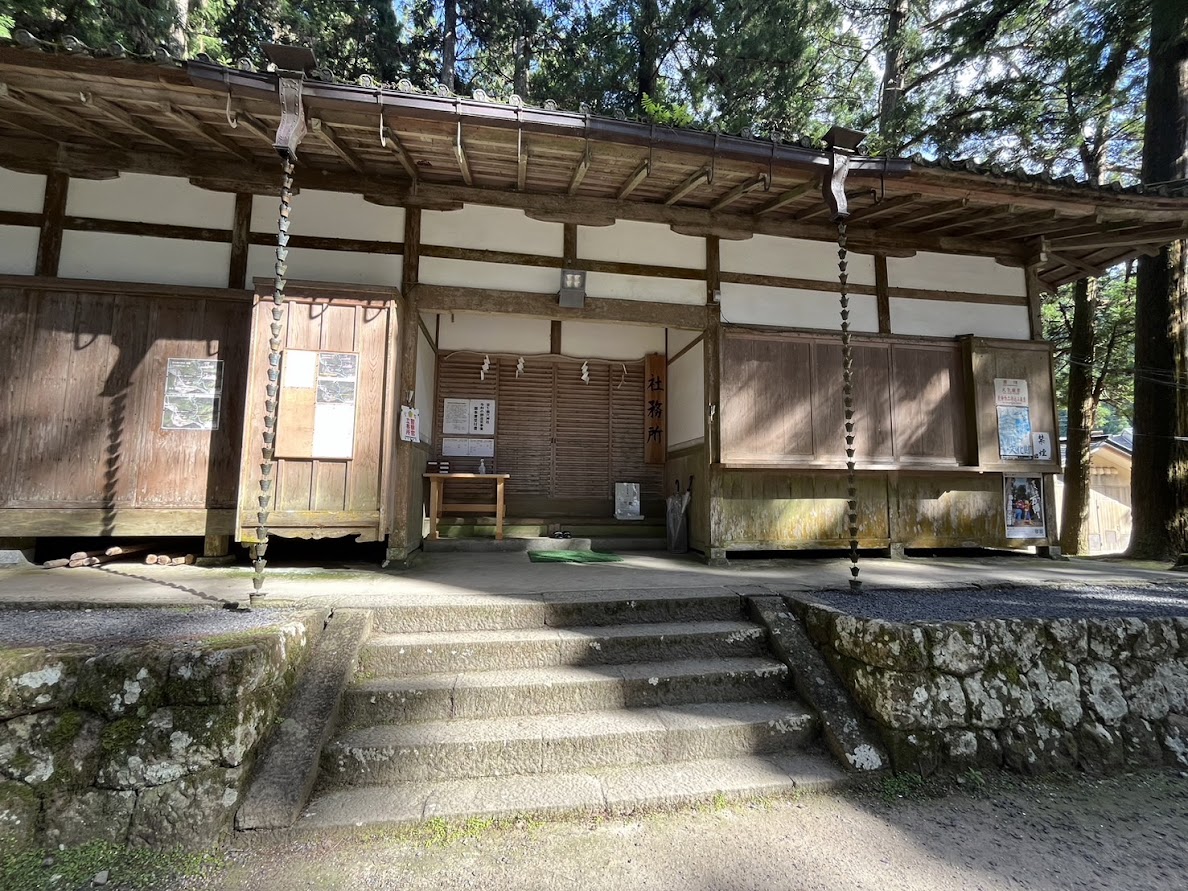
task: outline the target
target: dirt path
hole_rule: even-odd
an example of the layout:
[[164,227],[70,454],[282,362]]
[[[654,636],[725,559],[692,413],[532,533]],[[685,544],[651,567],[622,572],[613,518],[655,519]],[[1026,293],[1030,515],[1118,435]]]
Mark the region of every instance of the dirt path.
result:
[[[556,822],[462,827],[429,826],[415,834],[344,837],[325,841],[256,846],[231,853],[221,871],[176,884],[179,889],[495,889],[686,889],[690,891],[761,889],[844,889],[944,891],[951,889],[1184,889],[1188,883],[1188,774],[1158,771],[1104,780],[1025,781],[995,776],[979,789],[965,788],[933,799],[897,780],[837,795],[650,814],[635,818],[577,819]],[[887,801],[897,791],[907,796]]]

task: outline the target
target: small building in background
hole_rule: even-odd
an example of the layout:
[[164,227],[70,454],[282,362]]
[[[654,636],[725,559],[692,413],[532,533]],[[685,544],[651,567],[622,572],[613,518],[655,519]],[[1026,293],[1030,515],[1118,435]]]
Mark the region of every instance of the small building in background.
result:
[[[1120,553],[1128,547],[1132,528],[1131,505],[1131,475],[1133,444],[1133,435],[1131,429],[1121,433],[1109,435],[1102,433],[1092,435],[1090,453],[1090,497],[1088,531],[1088,554]],[[1063,511],[1064,479],[1062,474],[1057,476],[1055,488],[1058,510]],[[1066,443],[1062,438],[1061,449],[1063,466]]]

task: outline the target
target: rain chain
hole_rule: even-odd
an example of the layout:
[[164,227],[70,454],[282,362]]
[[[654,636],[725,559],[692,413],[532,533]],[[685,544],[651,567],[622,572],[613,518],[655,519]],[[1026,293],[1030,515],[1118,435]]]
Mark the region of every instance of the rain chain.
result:
[[252,598],[265,596],[262,590],[266,561],[265,557],[269,536],[268,524],[274,489],[273,472],[280,370],[281,338],[283,325],[291,203],[294,165],[291,155],[282,154],[283,176],[280,197],[272,315],[270,331],[265,407],[262,437],[262,458],[259,488],[256,536],[257,542],[251,548],[254,572]]
[[856,479],[853,380],[853,350],[851,341],[849,315],[847,228],[844,218],[838,221],[838,245],[840,297],[841,336],[843,360],[843,391],[847,464],[847,512],[851,568],[850,590],[860,592],[862,583],[859,578],[858,553],[858,509]]

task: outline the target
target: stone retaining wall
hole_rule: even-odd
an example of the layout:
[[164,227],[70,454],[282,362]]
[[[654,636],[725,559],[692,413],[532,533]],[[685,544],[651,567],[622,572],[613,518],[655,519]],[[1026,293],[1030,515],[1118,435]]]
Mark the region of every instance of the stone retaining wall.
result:
[[0,846],[71,846],[93,840],[153,848],[208,847],[230,828],[252,760],[287,696],[312,636],[323,627],[321,617],[311,613],[283,624],[197,645],[150,643],[111,649],[87,646],[0,649]]
[[809,634],[860,706],[879,725],[895,770],[925,773],[1000,766],[1026,774],[1077,768],[1099,774],[1131,766],[1188,765],[1188,619],[1025,619],[907,624],[855,617],[821,605],[798,605]]

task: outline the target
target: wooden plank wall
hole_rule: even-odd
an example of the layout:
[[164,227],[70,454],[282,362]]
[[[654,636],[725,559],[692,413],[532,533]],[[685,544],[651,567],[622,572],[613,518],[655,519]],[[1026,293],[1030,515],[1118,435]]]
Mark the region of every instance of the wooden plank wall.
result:
[[677,485],[683,493],[689,484],[689,478],[693,477],[693,496],[690,503],[688,516],[690,548],[704,553],[709,548],[709,482],[706,473],[705,443],[699,443],[669,454],[665,469],[665,484],[663,493],[666,498],[675,493]]
[[[277,458],[274,472],[275,492],[270,524],[277,535],[297,537],[360,535],[362,540],[377,540],[385,533],[380,524],[381,478],[384,412],[391,385],[387,351],[394,319],[392,300],[294,297],[286,300],[282,349],[359,353],[353,458],[344,460]],[[258,494],[260,434],[263,414],[263,381],[272,305],[271,299],[258,299],[253,318],[256,349],[252,384],[247,406],[248,428],[246,447],[250,460],[245,461],[241,504],[243,541],[254,540],[256,500]]]
[[[118,286],[104,291],[12,287],[0,287],[0,450],[9,465],[0,479],[0,508],[101,509],[105,511],[233,508],[237,484],[249,311],[248,300],[171,296],[171,288],[130,287],[122,294]],[[223,389],[219,429],[213,431],[161,430],[166,365],[169,358],[215,358],[223,361]],[[78,526],[63,515],[60,524],[32,530],[35,534],[112,534],[117,518],[113,515]],[[189,512],[178,525],[162,525],[159,534],[204,534],[205,517]],[[20,518],[6,514],[0,525],[14,523]]]

